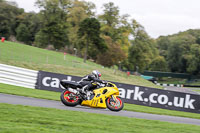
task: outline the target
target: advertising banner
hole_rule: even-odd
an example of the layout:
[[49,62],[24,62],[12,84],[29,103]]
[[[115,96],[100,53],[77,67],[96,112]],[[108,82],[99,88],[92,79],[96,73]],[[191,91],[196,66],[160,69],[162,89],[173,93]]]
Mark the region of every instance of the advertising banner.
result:
[[[120,92],[120,96],[126,104],[127,103],[141,105],[160,108],[174,110],[183,111],[187,112],[200,113],[200,95],[197,95],[185,93],[164,90],[139,86],[114,82],[112,82],[116,84]],[[80,81],[81,77],[53,73],[41,71],[39,71],[37,85],[36,89],[39,89],[53,91],[61,92],[64,88],[61,87],[59,83],[63,80],[64,81],[72,81],[77,82],[75,81]]]

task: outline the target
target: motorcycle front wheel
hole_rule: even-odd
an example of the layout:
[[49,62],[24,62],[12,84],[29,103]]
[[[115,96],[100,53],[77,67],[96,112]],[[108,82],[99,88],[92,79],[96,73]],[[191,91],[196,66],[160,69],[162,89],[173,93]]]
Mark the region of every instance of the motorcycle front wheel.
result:
[[64,90],[61,94],[60,98],[63,104],[67,106],[75,106],[79,104],[80,102],[80,100],[78,96],[71,92],[67,90]]
[[123,109],[124,105],[123,101],[120,99],[122,98],[116,97],[116,101],[113,100],[112,97],[110,97],[106,99],[106,102],[107,108],[111,110],[112,111],[119,111]]

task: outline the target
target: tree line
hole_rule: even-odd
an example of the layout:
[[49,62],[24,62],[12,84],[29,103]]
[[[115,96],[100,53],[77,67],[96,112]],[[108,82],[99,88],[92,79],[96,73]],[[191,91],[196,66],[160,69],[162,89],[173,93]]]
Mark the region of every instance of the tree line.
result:
[[167,36],[162,36],[157,39],[157,46],[160,52],[160,55],[165,59],[164,61],[166,65],[166,71],[176,72],[185,73],[189,73],[195,75],[199,75],[200,73],[200,29],[198,29],[190,30],[192,29],[176,34]]
[[195,74],[198,74],[200,70],[199,67],[199,45],[200,39],[199,37],[200,33],[195,31],[188,31],[185,33],[179,33],[182,35],[165,36],[160,37],[157,39],[153,39],[148,35],[143,26],[134,19],[130,18],[129,14],[120,15],[119,7],[114,5],[113,2],[105,3],[102,8],[102,14],[96,14],[95,11],[96,8],[95,3],[77,0],[37,0],[35,4],[40,10],[40,13],[30,12],[25,12],[23,8],[18,8],[16,3],[5,1],[7,0],[0,0],[0,35],[9,39],[9,40],[22,42],[28,45],[32,45],[37,47],[63,51],[73,54],[76,50],[78,56],[84,58],[84,61],[91,58],[95,62],[104,66],[109,67],[117,66],[121,69],[135,71],[137,70],[141,72],[145,70],[162,71],[183,72]]

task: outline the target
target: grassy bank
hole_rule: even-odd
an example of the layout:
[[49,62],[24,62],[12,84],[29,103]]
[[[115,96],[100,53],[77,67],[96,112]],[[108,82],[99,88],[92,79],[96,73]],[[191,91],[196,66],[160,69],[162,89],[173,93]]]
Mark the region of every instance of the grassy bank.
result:
[[22,44],[6,41],[5,42],[5,43],[0,42],[0,63],[31,69],[36,70],[40,70],[64,74],[78,76],[83,76],[87,74],[91,73],[92,70],[99,70],[102,74],[102,80],[106,80],[131,84],[142,86],[157,88],[162,88],[162,87],[154,85],[154,84],[144,79],[139,76],[136,76],[132,75],[128,77],[125,73],[117,70],[113,68],[105,68],[102,66],[90,61],[87,61],[87,63],[83,63],[83,59],[69,54],[66,55],[65,60],[64,59],[64,54],[60,52],[51,51],[30,46]]
[[[2,93],[18,95],[30,97],[32,97],[46,99],[60,101],[60,93],[58,92],[47,91],[43,90],[31,89],[21,87],[11,86],[13,85],[0,84],[0,93]],[[149,113],[156,114],[165,115],[176,116],[192,118],[200,119],[200,114],[191,113],[178,111],[175,111],[163,109],[149,107],[125,103],[124,110],[139,112]]]
[[113,116],[98,114],[71,111],[54,109],[37,107],[24,106],[18,105],[0,104],[0,112],[1,116],[0,121],[0,132],[3,133],[13,132],[18,133],[23,133],[30,132],[28,133],[52,132],[61,133],[65,132],[72,133],[76,132],[89,133],[100,133],[104,132],[108,133],[115,132],[126,132],[149,133],[181,133],[196,133],[200,131],[200,126],[182,124],[178,124],[149,120],[121,117],[117,116]]

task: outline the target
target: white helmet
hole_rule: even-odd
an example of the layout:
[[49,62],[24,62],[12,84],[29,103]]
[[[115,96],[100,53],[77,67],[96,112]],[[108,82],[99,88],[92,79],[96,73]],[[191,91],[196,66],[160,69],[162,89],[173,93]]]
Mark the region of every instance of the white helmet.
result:
[[101,77],[101,73],[97,70],[93,70],[92,72],[92,76],[93,75],[97,78]]

